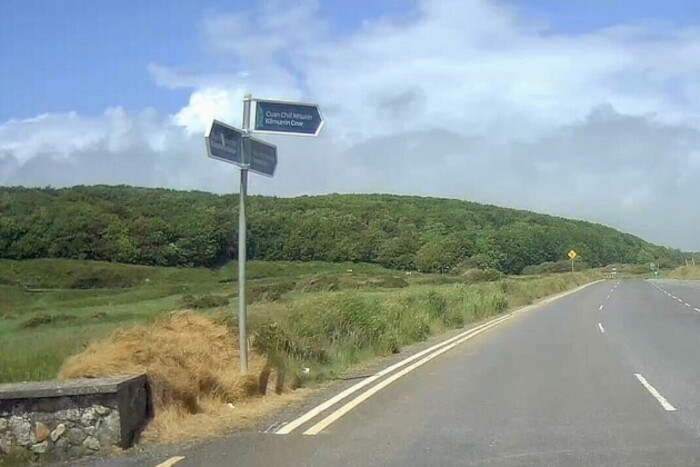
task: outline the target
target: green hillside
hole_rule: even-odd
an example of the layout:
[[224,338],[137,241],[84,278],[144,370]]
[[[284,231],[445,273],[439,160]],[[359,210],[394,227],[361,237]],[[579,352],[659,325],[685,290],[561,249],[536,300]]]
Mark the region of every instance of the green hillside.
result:
[[[250,199],[248,249],[251,259],[269,260],[351,262],[375,263],[389,268],[438,272],[462,268],[496,268],[503,272],[519,274],[525,266],[563,260],[568,250],[574,248],[584,263],[594,267],[615,263],[643,263],[658,260],[664,268],[677,265],[682,257],[681,252],[653,245],[639,238],[601,225],[457,200],[387,195],[333,195],[287,198],[254,196]],[[0,257],[11,259],[43,258],[47,257],[102,260],[135,264],[169,266],[215,266],[237,256],[237,196],[201,192],[114,186],[80,186],[62,189],[0,188]]]

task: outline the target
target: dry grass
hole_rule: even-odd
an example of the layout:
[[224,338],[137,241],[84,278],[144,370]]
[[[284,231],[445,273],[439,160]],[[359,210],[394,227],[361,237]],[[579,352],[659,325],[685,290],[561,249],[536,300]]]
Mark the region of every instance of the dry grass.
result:
[[170,443],[205,439],[224,434],[228,432],[250,426],[283,407],[298,403],[304,400],[313,389],[300,388],[291,392],[276,394],[272,392],[265,396],[250,398],[239,404],[235,404],[233,409],[217,398],[205,397],[199,401],[203,409],[199,414],[189,414],[175,406],[161,411],[156,418],[147,428],[140,439],[142,443]]
[[[200,437],[218,433],[257,418],[288,400],[278,395],[284,392],[283,380],[277,377],[275,369],[266,364],[265,358],[253,352],[250,356],[248,376],[239,375],[238,341],[226,326],[217,323],[207,317],[183,311],[159,322],[132,326],[115,332],[107,339],[94,343],[81,353],[68,359],[60,370],[59,379],[108,376],[124,374],[147,373],[153,393],[155,417],[144,436],[145,440],[161,442],[179,440],[185,433],[189,437]],[[263,393],[274,396],[262,398]]]
[[700,266],[682,266],[668,273],[667,277],[672,278],[687,280],[700,280]]

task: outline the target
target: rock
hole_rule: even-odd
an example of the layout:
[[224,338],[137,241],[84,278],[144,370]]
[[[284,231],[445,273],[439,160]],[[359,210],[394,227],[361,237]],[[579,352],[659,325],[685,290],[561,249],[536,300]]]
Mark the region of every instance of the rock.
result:
[[94,436],[94,435],[96,431],[96,427],[94,426],[88,426],[83,428],[84,432],[89,436]]
[[9,453],[11,446],[11,442],[9,437],[9,433],[8,435],[0,436],[0,452],[1,454],[5,454]]
[[100,405],[96,405],[94,408],[95,412],[101,416],[104,416],[110,413],[111,409],[107,407]]
[[76,458],[82,456],[85,452],[85,448],[81,445],[77,445],[79,446],[70,446],[66,452],[67,452],[67,456],[70,458]]
[[50,435],[51,441],[55,442],[64,434],[66,430],[66,426],[62,423],[56,426],[56,427]]
[[43,441],[43,442],[36,444],[35,444],[30,447],[30,451],[39,454],[45,453],[48,448],[48,441]]
[[34,444],[36,441],[31,425],[30,421],[24,418],[17,416],[11,416],[8,425],[10,431],[15,439],[17,444],[22,446],[26,446],[30,444]]
[[95,437],[89,436],[83,441],[82,445],[91,450],[95,451],[100,449],[100,443]]
[[66,436],[69,440],[70,444],[76,446],[82,443],[86,436],[82,429],[78,428],[70,428],[67,432]]
[[89,407],[84,410],[80,420],[83,426],[92,426],[99,417],[96,411],[93,407]]
[[80,422],[81,416],[79,409],[71,408],[59,410],[54,413],[54,417],[57,419],[69,421],[73,421]]
[[51,432],[47,425],[41,422],[37,422],[35,426],[35,435],[38,443],[44,442],[49,436]]
[[66,436],[57,440],[54,445],[54,450],[58,451],[62,451],[66,449],[69,445],[69,441]]
[[114,411],[106,417],[102,419],[97,431],[97,436],[102,446],[107,446],[113,444],[118,444],[120,440],[119,435],[121,431],[119,413]]
[[4,418],[0,418],[0,432],[1,432],[7,429],[8,425],[8,423],[7,419]]

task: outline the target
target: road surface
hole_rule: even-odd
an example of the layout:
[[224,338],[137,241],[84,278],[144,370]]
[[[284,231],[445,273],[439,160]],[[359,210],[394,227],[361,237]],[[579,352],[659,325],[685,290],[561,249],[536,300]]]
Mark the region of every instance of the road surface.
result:
[[[463,342],[418,366],[430,352],[375,380],[286,434],[274,433],[294,426],[294,417],[278,421],[271,433],[249,432],[195,446],[178,448],[158,458],[107,461],[115,465],[156,465],[173,456],[183,456],[175,466],[270,466],[419,465],[631,465],[700,465],[700,284],[677,281],[608,280],[479,330]],[[352,408],[339,416],[337,410],[349,403]],[[377,391],[363,400],[366,390]]]

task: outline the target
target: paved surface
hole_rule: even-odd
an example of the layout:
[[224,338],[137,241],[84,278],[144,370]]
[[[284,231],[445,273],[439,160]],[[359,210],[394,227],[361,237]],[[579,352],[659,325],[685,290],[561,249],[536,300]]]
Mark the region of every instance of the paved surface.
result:
[[381,390],[314,436],[301,434],[312,425],[373,385],[366,387],[289,434],[245,433],[201,445],[174,449],[159,458],[106,461],[110,465],[155,465],[173,456],[185,456],[176,466],[275,465],[339,466],[344,465],[634,465],[700,465],[700,311],[700,285],[674,281],[629,281],[602,282],[532,311],[519,314],[487,330],[412,371]]

